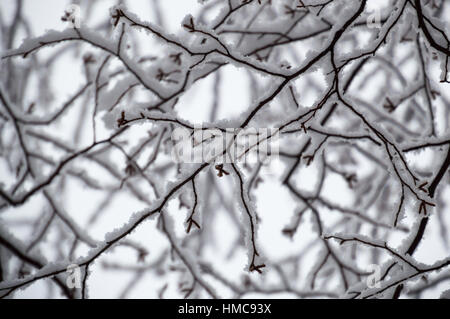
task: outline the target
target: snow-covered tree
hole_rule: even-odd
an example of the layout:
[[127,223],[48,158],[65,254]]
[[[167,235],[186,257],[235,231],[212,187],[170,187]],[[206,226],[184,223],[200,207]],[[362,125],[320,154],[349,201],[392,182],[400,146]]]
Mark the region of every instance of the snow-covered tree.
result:
[[[208,0],[193,2],[183,0],[101,1],[54,2],[19,1],[0,2],[0,298],[25,296],[80,298],[94,297],[207,298],[241,297],[360,298],[392,298],[447,297],[450,279],[449,235],[450,215],[450,39],[450,2],[442,0],[403,0],[381,1],[353,0]],[[56,28],[37,34],[37,22]],[[185,18],[174,21],[180,11]]]

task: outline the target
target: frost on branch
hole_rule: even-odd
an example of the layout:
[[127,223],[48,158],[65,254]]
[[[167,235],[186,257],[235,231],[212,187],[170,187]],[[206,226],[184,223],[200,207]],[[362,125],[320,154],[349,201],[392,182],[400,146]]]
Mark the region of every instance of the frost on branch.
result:
[[[153,17],[144,19],[141,13],[150,11],[133,2],[106,7],[98,2],[80,1],[82,12],[90,12],[75,26],[63,11],[63,21],[48,19],[52,30],[37,36],[32,34],[34,21],[27,5],[1,8],[13,18],[1,26],[0,121],[0,297],[25,297],[46,294],[50,297],[82,298],[93,297],[143,297],[141,286],[151,287],[144,297],[201,298],[271,296],[284,292],[298,297],[395,298],[448,297],[449,239],[450,97],[448,93],[450,48],[448,12],[450,7],[447,1],[399,1],[383,4],[373,1],[254,0],[201,1],[188,13],[169,6],[162,0],[151,1]],[[118,280],[107,292],[95,283],[112,275]],[[67,277],[79,274],[77,287],[67,284]],[[172,14],[179,12],[179,19],[172,25]]]

